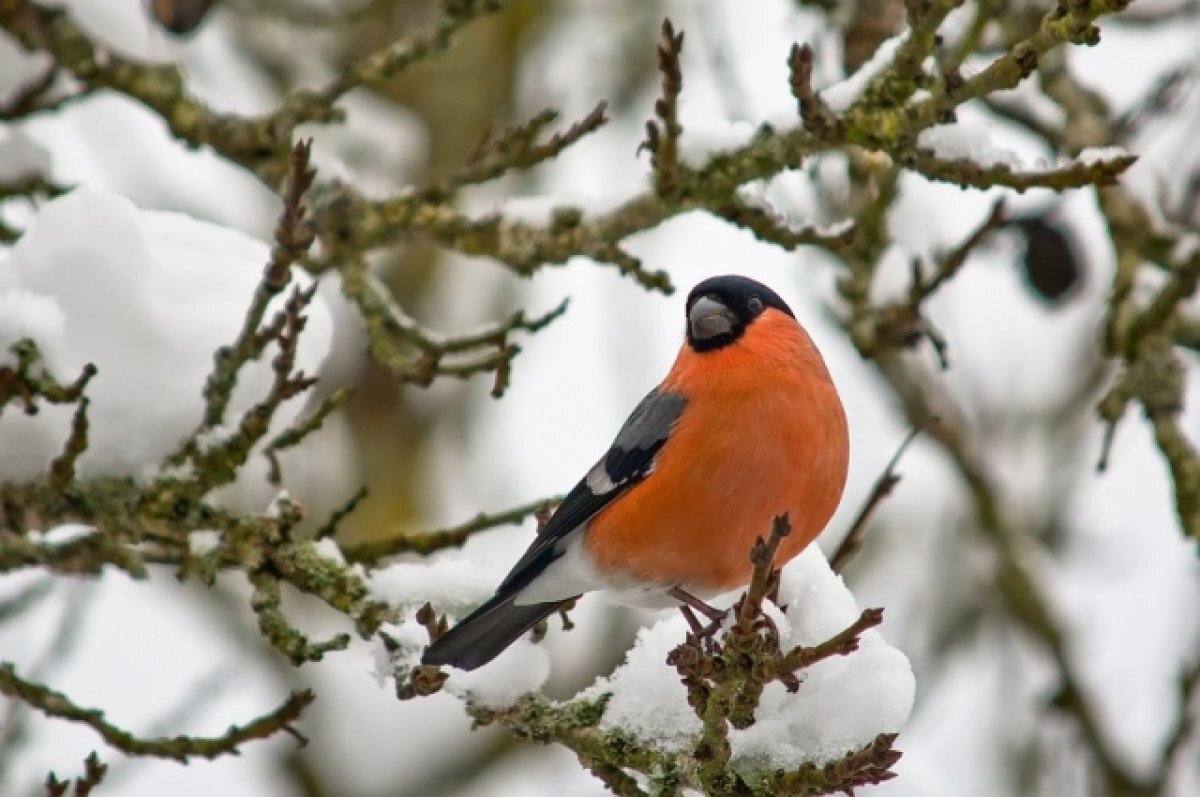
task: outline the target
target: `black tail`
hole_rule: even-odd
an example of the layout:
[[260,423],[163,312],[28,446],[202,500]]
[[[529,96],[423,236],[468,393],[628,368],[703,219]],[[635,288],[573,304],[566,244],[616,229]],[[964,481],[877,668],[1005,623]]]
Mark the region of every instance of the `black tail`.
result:
[[422,663],[428,665],[449,665],[470,671],[490,662],[539,621],[553,613],[561,606],[561,602],[513,605],[514,594],[495,596],[457,624],[427,649],[422,658]]

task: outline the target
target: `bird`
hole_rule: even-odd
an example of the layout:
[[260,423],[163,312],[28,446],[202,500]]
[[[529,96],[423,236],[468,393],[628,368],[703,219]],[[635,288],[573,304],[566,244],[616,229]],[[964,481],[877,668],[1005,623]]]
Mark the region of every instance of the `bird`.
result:
[[726,275],[702,280],[690,291],[685,304],[685,339],[667,376],[637,404],[607,451],[568,493],[491,598],[426,647],[421,663],[470,670],[486,665],[536,624],[582,594],[601,589],[621,604],[660,609],[678,606],[696,629],[695,609],[716,621],[723,613],[706,604],[711,598],[746,585],[752,576],[751,551],[757,539],[768,534],[774,517],[786,512],[792,528],[775,555],[778,567],[795,557],[821,533],[841,501],[849,464],[849,431],[843,404],[819,350],[783,299],[768,287],[746,276]]

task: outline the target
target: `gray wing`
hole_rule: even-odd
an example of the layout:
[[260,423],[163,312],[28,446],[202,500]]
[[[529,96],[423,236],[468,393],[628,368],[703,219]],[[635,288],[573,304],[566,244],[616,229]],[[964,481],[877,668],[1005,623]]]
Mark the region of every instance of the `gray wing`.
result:
[[547,566],[564,554],[567,537],[627,490],[648,476],[654,468],[656,456],[668,439],[672,429],[683,413],[687,400],[683,394],[655,388],[637,405],[618,433],[610,449],[568,494],[533,544],[519,560],[499,587],[497,595],[514,595],[544,571]]

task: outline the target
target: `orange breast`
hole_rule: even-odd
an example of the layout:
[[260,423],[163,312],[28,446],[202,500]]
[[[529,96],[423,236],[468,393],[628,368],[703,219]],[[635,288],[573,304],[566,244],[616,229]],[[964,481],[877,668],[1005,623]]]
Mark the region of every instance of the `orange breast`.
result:
[[848,432],[843,408],[820,355],[804,331],[792,318],[770,310],[755,321],[735,344],[699,355],[685,346],[662,387],[684,393],[689,398],[684,413],[658,456],[654,472],[590,521],[585,543],[599,570],[667,586],[678,584],[702,594],[729,590],[748,583],[751,571],[749,556],[755,538],[768,535],[774,515],[787,511],[793,532],[782,544],[777,563],[789,561],[819,535],[838,505],[845,484],[848,461]]

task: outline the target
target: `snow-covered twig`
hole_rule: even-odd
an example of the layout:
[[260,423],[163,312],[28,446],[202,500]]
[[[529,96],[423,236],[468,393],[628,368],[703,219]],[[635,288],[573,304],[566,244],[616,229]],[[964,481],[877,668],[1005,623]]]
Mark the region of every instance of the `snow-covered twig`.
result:
[[979,158],[940,158],[933,150],[919,149],[904,164],[930,179],[948,182],[963,186],[983,189],[1004,186],[1022,192],[1031,188],[1051,188],[1059,191],[1092,185],[1105,186],[1114,184],[1119,176],[1137,161],[1137,157],[1126,153],[1094,161],[1074,160],[1062,166],[1030,169],[1015,168],[1007,163],[981,164]]

